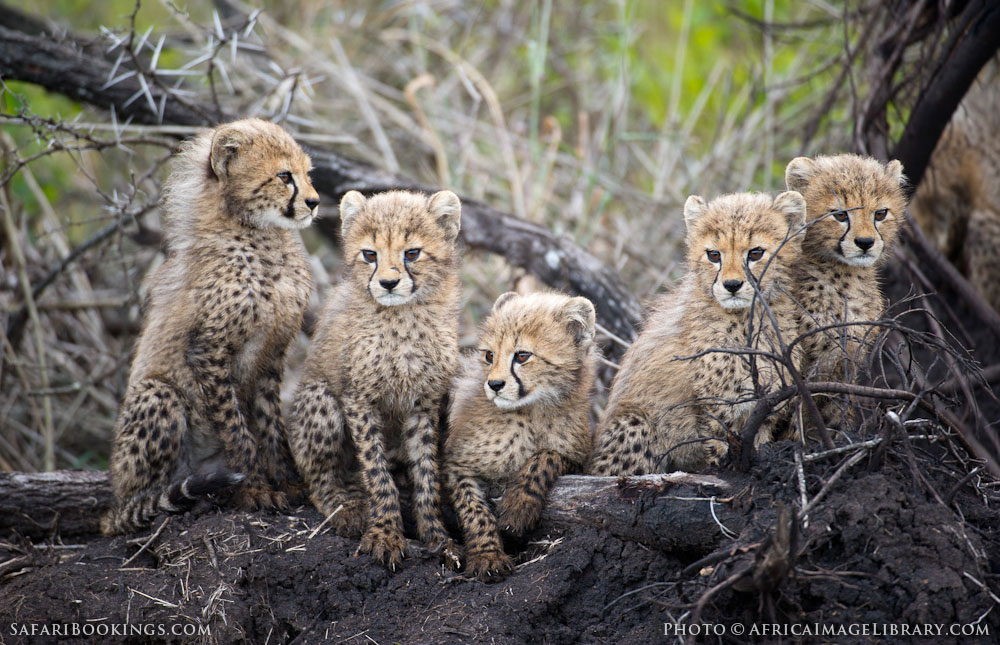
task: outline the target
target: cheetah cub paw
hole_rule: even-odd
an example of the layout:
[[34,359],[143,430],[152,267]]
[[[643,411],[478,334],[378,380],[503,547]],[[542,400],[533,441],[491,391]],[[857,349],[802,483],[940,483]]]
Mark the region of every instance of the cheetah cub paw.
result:
[[395,527],[376,524],[370,527],[361,538],[358,552],[371,555],[375,560],[387,566],[394,571],[399,567],[407,551],[407,543],[401,530]]
[[518,537],[531,530],[538,524],[544,504],[544,500],[533,497],[519,487],[506,490],[498,504],[498,525],[503,531]]
[[273,490],[264,481],[259,482],[252,482],[242,488],[238,495],[238,507],[245,511],[251,512],[262,511],[284,511],[289,508],[288,498],[285,493]]
[[465,570],[467,575],[478,579],[483,582],[496,582],[501,580],[513,570],[513,561],[501,550],[489,550],[470,552],[466,554]]
[[337,506],[330,519],[330,523],[336,533],[342,537],[357,539],[363,535],[366,526],[368,513],[368,505],[366,500],[361,498],[353,498],[345,500]]

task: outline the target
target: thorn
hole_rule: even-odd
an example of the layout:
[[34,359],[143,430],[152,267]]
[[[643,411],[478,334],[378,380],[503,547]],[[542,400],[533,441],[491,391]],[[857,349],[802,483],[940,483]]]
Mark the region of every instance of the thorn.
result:
[[142,88],[142,93],[144,94],[151,111],[154,115],[158,113],[157,106],[143,74],[138,75],[138,79]]
[[180,68],[180,70],[187,70],[192,68],[212,58],[214,56],[210,53],[207,53],[192,60],[187,63]]
[[134,50],[137,54],[141,52],[147,40],[153,29],[153,26],[151,25],[142,36],[139,43]]
[[108,75],[106,82],[110,83],[118,69],[122,60],[124,56],[125,51],[121,51],[119,55],[112,67]]
[[217,10],[213,10],[213,20],[216,32],[217,37],[220,41],[224,39],[224,34],[221,23],[219,15]]
[[127,99],[122,105],[123,108],[128,107],[132,103],[144,93],[142,89],[140,89]]
[[249,15],[247,27],[245,29],[243,33],[244,38],[248,37],[253,31],[255,29],[257,18],[262,11],[262,9],[256,9]]
[[149,68],[150,71],[155,71],[157,64],[165,39],[165,35],[161,35],[161,36],[156,46],[153,54],[151,60]]
[[113,86],[122,81],[132,77],[137,73],[134,69],[129,71],[125,72],[116,78],[110,80],[105,83],[99,90],[105,90]]

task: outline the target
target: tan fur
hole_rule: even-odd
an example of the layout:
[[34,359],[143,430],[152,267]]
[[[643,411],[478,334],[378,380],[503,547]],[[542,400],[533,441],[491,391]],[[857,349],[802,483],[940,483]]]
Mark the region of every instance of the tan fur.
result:
[[933,154],[930,165],[914,196],[910,206],[912,214],[922,229],[943,254],[956,265],[990,305],[1000,312],[1000,135],[1000,64],[995,60],[985,67],[958,107]]
[[[883,164],[873,159],[851,154],[793,159],[786,168],[787,187],[802,193],[806,197],[809,226],[804,238],[802,260],[794,266],[793,283],[795,297],[804,310],[800,326],[806,358],[807,376],[814,380],[853,381],[857,365],[866,357],[877,330],[868,325],[846,326],[842,324],[878,320],[885,309],[878,282],[877,266],[887,258],[901,223],[906,203],[902,188],[905,181],[899,161]],[[827,425],[836,427],[850,421],[844,402],[816,396]],[[875,243],[862,257],[858,238],[868,238]],[[884,219],[878,219],[884,208]]]
[[446,485],[463,528],[466,544],[466,573],[484,579],[498,579],[511,568],[511,560],[504,554],[496,520],[487,505],[482,483],[506,487],[498,507],[499,523],[509,533],[520,535],[537,525],[549,489],[559,476],[582,466],[590,451],[589,397],[593,388],[596,362],[594,306],[588,299],[552,293],[514,294],[501,294],[481,328],[478,353],[465,359],[463,374],[457,382],[449,422],[444,471]]
[[[790,192],[774,197],[747,193],[722,196],[707,204],[699,197],[690,197],[684,209],[687,222],[688,271],[675,290],[658,300],[642,331],[625,356],[612,386],[606,411],[599,425],[596,450],[588,469],[594,475],[621,475],[701,469],[717,461],[727,452],[726,433],[739,431],[759,397],[787,382],[784,368],[765,356],[740,353],[749,347],[762,352],[781,353],[776,332],[759,300],[752,303],[754,288],[747,280],[747,267],[760,280],[760,289],[786,343],[794,339],[797,323],[795,307],[787,293],[789,268],[799,260],[801,236],[795,236],[804,222],[805,206],[799,193]],[[759,430],[757,444],[771,439],[776,416]],[[756,249],[764,249],[760,259],[751,262],[747,254]],[[714,263],[709,257],[709,251],[721,253]],[[756,385],[752,375],[752,363],[758,372]],[[736,294],[724,286],[730,280]],[[728,354],[713,349],[734,350]]]
[[[290,424],[290,442],[297,467],[307,481],[312,501],[342,535],[358,535],[364,530],[360,550],[395,568],[405,551],[398,491],[389,469],[394,462],[409,463],[414,492],[414,511],[421,540],[443,549],[448,565],[459,564],[441,521],[437,461],[437,429],[441,402],[457,369],[457,334],[459,305],[458,256],[455,245],[460,223],[460,202],[454,194],[445,190],[432,196],[403,192],[383,193],[367,199],[352,190],[340,202],[345,266],[344,280],[329,296],[299,385]],[[416,249],[417,257],[406,259]]]
[[174,510],[193,488],[210,488],[204,478],[225,484],[227,470],[247,477],[237,499],[243,508],[283,507],[287,482],[294,477],[279,407],[279,392],[286,347],[298,331],[312,284],[298,236],[291,229],[309,225],[319,199],[308,178],[310,159],[281,127],[254,118],[222,125],[183,144],[165,188],[164,221],[168,255],[166,261],[147,278],[146,318],[131,369],[128,389],[118,419],[109,469],[117,504],[102,522],[105,533],[119,533],[143,527],[161,510]]

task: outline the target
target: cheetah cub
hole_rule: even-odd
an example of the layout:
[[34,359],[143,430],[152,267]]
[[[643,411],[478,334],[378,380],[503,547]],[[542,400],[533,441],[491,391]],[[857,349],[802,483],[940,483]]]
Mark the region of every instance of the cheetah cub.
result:
[[[769,195],[747,193],[721,196],[708,203],[696,196],[689,197],[684,208],[687,231],[687,273],[675,290],[659,299],[639,336],[628,351],[611,387],[608,404],[597,432],[597,447],[588,470],[597,475],[627,475],[681,470],[696,471],[718,461],[727,451],[727,432],[738,432],[762,394],[781,386],[787,376],[781,364],[759,352],[781,354],[778,332],[786,344],[796,337],[796,309],[789,295],[789,270],[798,260],[806,207],[799,192],[785,192],[772,199]],[[772,440],[774,416],[758,431],[757,444]],[[777,331],[767,312],[774,315]]]
[[355,190],[344,195],[340,207],[345,265],[344,281],[329,295],[295,399],[290,426],[291,449],[298,469],[308,483],[311,500],[340,534],[354,537],[363,534],[359,550],[396,569],[405,551],[399,494],[390,470],[396,463],[408,463],[414,491],[414,511],[420,540],[444,550],[446,564],[458,566],[458,559],[441,521],[437,458],[439,408],[458,366],[459,262],[456,246],[462,208],[456,194],[444,190],[431,196],[399,191],[383,193],[367,199]]
[[245,509],[283,507],[287,485],[295,479],[279,406],[279,391],[286,348],[300,327],[312,284],[296,229],[309,225],[320,201],[309,179],[310,159],[281,127],[255,118],[224,124],[182,144],[165,188],[164,229],[167,241],[167,260],[146,279],[145,323],[139,338],[126,393],[117,421],[110,460],[110,475],[116,502],[101,524],[106,535],[128,532],[147,525],[160,511],[175,512],[190,507],[198,497],[244,481],[234,500]]
[[507,485],[498,507],[499,525],[517,536],[537,525],[549,489],[560,475],[582,466],[590,451],[589,399],[595,378],[595,309],[588,299],[551,293],[518,294],[506,292],[497,299],[492,311],[481,327],[479,354],[465,359],[463,372],[457,382],[449,422],[449,433],[445,446],[444,478],[466,539],[466,572],[481,579],[499,579],[513,565],[503,550],[496,520],[488,507],[481,482]]
[[[875,334],[871,326],[846,326],[842,324],[878,320],[885,306],[878,282],[877,267],[884,259],[897,234],[906,204],[903,188],[905,181],[901,162],[893,161],[885,165],[874,159],[851,154],[810,158],[801,157],[791,160],[786,169],[786,187],[802,192],[807,202],[809,226],[804,235],[802,258],[793,269],[794,296],[804,309],[800,325],[806,357],[806,373],[812,380],[853,382],[857,365],[866,357]],[[851,422],[842,401],[816,395],[816,399],[827,426],[837,427]]]

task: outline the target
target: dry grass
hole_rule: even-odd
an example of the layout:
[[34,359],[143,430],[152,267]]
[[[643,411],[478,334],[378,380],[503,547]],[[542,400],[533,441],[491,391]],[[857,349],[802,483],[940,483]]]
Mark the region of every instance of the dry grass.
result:
[[[851,95],[822,106],[825,96],[809,89],[839,72],[845,60],[862,63],[841,50],[841,40],[855,35],[838,11],[822,3],[796,4],[782,20],[813,25],[800,31],[760,28],[717,7],[713,9],[752,49],[721,55],[692,95],[682,83],[686,66],[708,54],[691,34],[698,3],[686,2],[679,25],[651,27],[640,18],[657,12],[641,3],[580,3],[569,10],[552,2],[475,4],[426,0],[386,4],[303,2],[206,19],[189,15],[162,0],[172,17],[150,31],[132,29],[128,16],[103,30],[102,48],[158,71],[149,80],[175,89],[176,97],[213,101],[233,113],[263,116],[284,123],[303,141],[330,146],[430,184],[439,184],[540,223],[570,237],[621,272],[636,294],[645,299],[669,286],[680,272],[682,238],[681,205],[686,195],[779,188],[784,162],[807,147],[837,151],[850,146],[849,120]],[[39,298],[16,348],[1,337],[0,470],[103,466],[138,327],[141,277],[160,260],[157,201],[171,145],[192,131],[178,126],[138,127],[118,122],[115,116],[85,109],[72,121],[36,115],[30,103],[21,109],[6,86],[0,119],[15,137],[6,144],[1,190],[8,227],[0,259],[0,315],[8,317],[25,303],[23,296],[89,236],[104,236],[59,274]],[[475,323],[496,297],[521,277],[500,258],[468,256],[464,273],[466,304],[462,338],[471,343]],[[643,43],[665,38],[674,44],[662,116],[635,101],[638,76],[653,63]],[[338,257],[313,234],[305,234],[319,288],[311,304],[317,308],[338,271]],[[290,389],[307,341],[302,336],[290,354]],[[766,0],[764,18],[774,18],[774,1]],[[852,66],[852,88],[863,74]]]

